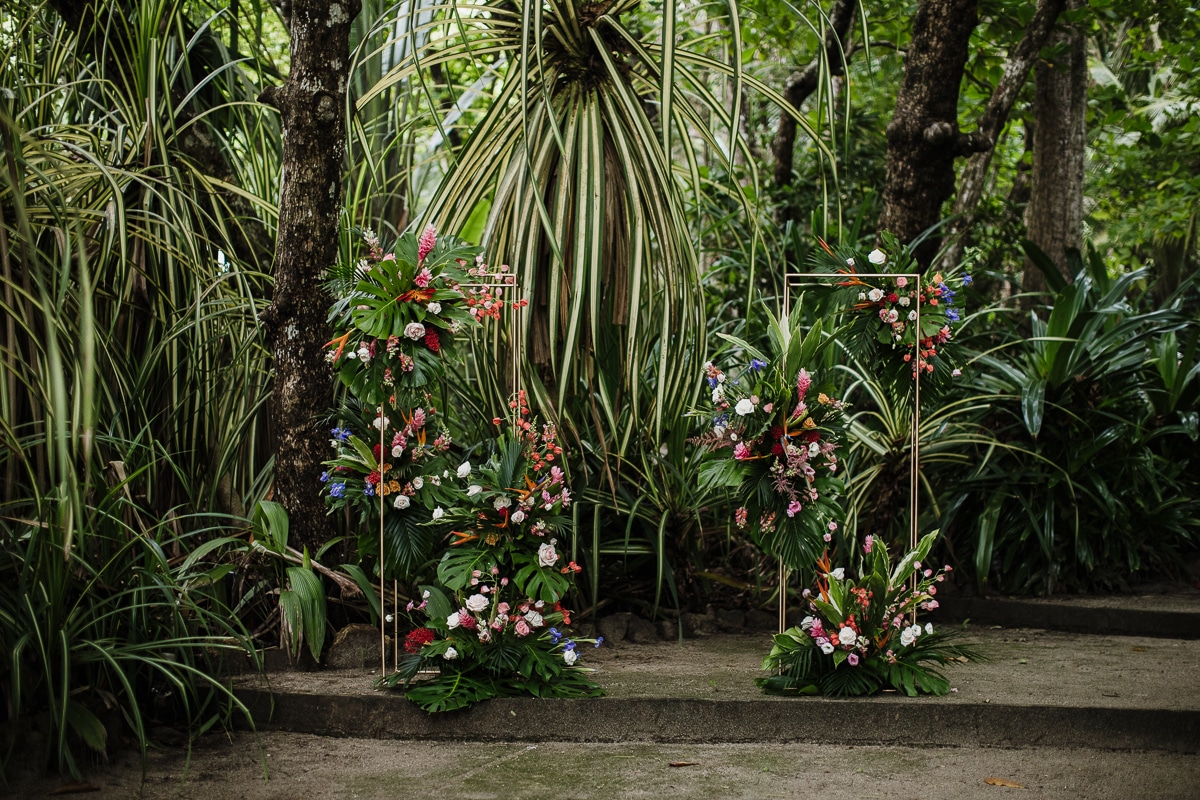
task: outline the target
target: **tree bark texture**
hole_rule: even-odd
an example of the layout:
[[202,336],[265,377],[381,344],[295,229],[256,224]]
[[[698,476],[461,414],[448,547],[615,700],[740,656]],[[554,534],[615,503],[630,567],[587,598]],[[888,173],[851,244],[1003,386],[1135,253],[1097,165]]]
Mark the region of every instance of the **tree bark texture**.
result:
[[978,122],[975,135],[982,149],[970,156],[960,173],[954,208],[956,220],[950,223],[947,237],[952,240],[942,259],[942,269],[952,269],[961,262],[966,243],[966,238],[973,221],[973,215],[983,195],[987,174],[998,138],[1006,124],[1014,104],[1040,51],[1046,44],[1054,29],[1055,22],[1066,5],[1066,0],[1039,0],[1036,13],[1006,61],[1002,74]]
[[[1064,27],[1055,33],[1053,60],[1040,61],[1035,69],[1034,131],[1030,198],[1026,210],[1027,237],[1052,260],[1068,281],[1072,278],[1067,261],[1067,251],[1080,249],[1082,245],[1084,170],[1085,158],[1087,67],[1084,35],[1078,28]],[[1045,277],[1036,266],[1027,260],[1022,278],[1022,291],[1040,292],[1046,289]],[[1069,0],[1068,8],[1075,9],[1081,5],[1081,0]]]
[[330,337],[326,319],[328,301],[320,286],[320,274],[338,258],[338,228],[342,197],[342,172],[345,149],[345,108],[349,63],[350,24],[361,8],[359,0],[293,0],[290,31],[291,71],[283,87],[265,89],[260,99],[280,109],[283,130],[282,183],[272,302],[263,313],[275,359],[271,419],[276,438],[274,497],[288,510],[293,541],[312,549],[326,541],[329,531],[324,503],[317,489],[322,460],[327,456],[329,438],[323,418],[332,401],[332,377],[324,358],[324,342]]
[[[877,228],[892,232],[901,242],[909,243],[940,220],[942,205],[955,190],[954,158],[978,149],[978,140],[960,133],[958,125],[958,98],[971,35],[977,23],[977,0],[923,0],[914,18],[911,42],[905,61],[905,75],[887,131],[886,179],[883,194],[883,209]],[[930,235],[916,249],[914,254],[923,268],[929,266],[939,247],[940,237]]]
[[[797,109],[816,89],[821,75],[823,62],[830,76],[843,76],[847,57],[846,44],[849,31],[858,7],[858,0],[836,0],[829,14],[830,27],[826,30],[823,56],[816,57],[801,71],[792,74],[787,80],[782,94],[790,105]],[[774,184],[778,189],[791,184],[797,128],[796,120],[788,113],[781,113],[776,133],[771,145],[774,162]]]

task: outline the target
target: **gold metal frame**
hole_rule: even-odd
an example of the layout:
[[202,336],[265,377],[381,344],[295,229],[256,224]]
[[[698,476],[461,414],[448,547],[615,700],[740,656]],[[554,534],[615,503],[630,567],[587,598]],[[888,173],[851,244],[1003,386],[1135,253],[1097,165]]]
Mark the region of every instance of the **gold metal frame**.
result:
[[[915,548],[918,542],[919,476],[920,369],[917,369],[914,380],[914,396],[910,442],[910,476],[909,499],[910,521],[910,550]],[[805,285],[833,283],[852,277],[860,279],[875,279],[904,277],[915,281],[919,291],[923,276],[918,273],[856,273],[795,273],[787,275],[784,287],[783,309],[786,316],[791,316],[791,290]],[[787,581],[789,572],[781,561],[779,567],[779,632],[786,631]],[[920,336],[921,303],[917,302],[915,325]],[[915,574],[912,580],[915,589],[916,578]]]
[[[383,562],[385,542],[384,527],[385,504],[383,494],[379,492],[379,564],[380,590],[379,601],[381,676],[387,674],[387,638],[388,614],[386,610],[386,582],[384,577]],[[510,336],[510,380],[514,392],[521,388],[520,371],[521,360],[524,344],[524,330],[518,318],[519,309],[514,307],[512,298],[506,297],[502,300],[505,308]],[[513,290],[514,296],[519,287],[516,274],[512,272],[488,272],[477,274],[475,281],[458,285],[463,290],[496,288]],[[392,579],[392,598],[391,621],[393,643],[392,652],[393,665],[399,665],[399,603],[398,580]],[[381,454],[385,451],[385,425],[380,425]],[[385,409],[381,404],[378,413],[382,419]]]

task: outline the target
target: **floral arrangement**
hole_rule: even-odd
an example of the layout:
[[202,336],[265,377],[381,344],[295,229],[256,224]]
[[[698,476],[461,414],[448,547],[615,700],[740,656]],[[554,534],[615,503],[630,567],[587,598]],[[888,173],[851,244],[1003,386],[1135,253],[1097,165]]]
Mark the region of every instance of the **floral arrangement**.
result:
[[[572,503],[564,471],[554,462],[563,456],[555,427],[532,418],[523,392],[511,401],[510,420],[493,419],[501,428],[490,457],[479,466],[464,462],[440,483],[439,490],[448,507],[437,506],[431,518],[452,527],[449,550],[437,565],[440,587],[425,586],[421,604],[409,606],[409,611],[423,612],[429,619],[405,638],[406,659],[397,674],[384,681],[387,685],[406,684],[408,697],[429,711],[449,710],[490,697],[532,693],[539,696],[596,696],[601,692],[578,663],[580,643],[599,646],[599,640],[572,638],[560,626],[570,625],[570,611],[561,603],[581,567],[560,555],[556,534],[566,522],[562,512]],[[412,683],[419,670],[434,667],[441,673],[437,679]]]
[[[365,405],[397,404],[397,390],[416,390],[442,375],[441,356],[452,350],[459,335],[487,320],[498,318],[504,305],[504,287],[475,287],[463,286],[491,273],[479,247],[471,246],[453,236],[437,236],[431,225],[418,237],[405,232],[387,253],[370,230],[360,233],[368,251],[359,259],[330,268],[325,285],[335,299],[329,318],[337,334],[327,344],[327,360],[333,365],[342,383]],[[515,284],[515,277],[501,266],[502,283]]]
[[761,546],[794,569],[812,562],[837,529],[841,513],[835,498],[841,493],[838,452],[843,429],[844,403],[817,389],[814,375],[804,365],[812,365],[824,344],[819,321],[805,337],[794,319],[770,317],[769,331],[770,353],[762,353],[743,340],[724,335],[749,359],[749,363],[728,374],[710,361],[704,366],[711,407],[701,412],[708,418],[709,430],[689,441],[705,448],[709,454],[700,474],[707,487],[733,487],[744,501],[733,514],[738,529],[749,529]]
[[[882,237],[883,249],[876,248],[864,257],[856,251],[844,248],[836,252],[822,241],[825,257],[820,265],[844,276],[836,285],[853,292],[849,339],[857,355],[885,359],[910,376],[941,383],[959,374],[948,346],[953,336],[953,325],[961,320],[955,301],[960,289],[973,283],[970,274],[950,279],[937,272],[929,279],[914,279],[903,274],[918,274],[923,271],[908,251],[887,232]],[[895,277],[859,278],[859,273],[895,273]]]
[[799,625],[775,636],[772,650],[763,663],[763,669],[778,673],[757,682],[769,694],[866,695],[888,687],[913,696],[921,692],[941,696],[951,690],[948,681],[935,665],[984,659],[974,647],[956,642],[958,632],[936,632],[931,624],[920,625],[916,618],[917,611],[937,608],[937,587],[951,567],[935,570],[924,564],[937,533],[928,534],[892,569],[884,543],[867,536],[862,547],[861,576],[857,582],[847,577],[845,568],[832,568],[827,552],[818,563],[814,588],[803,591],[810,613]]

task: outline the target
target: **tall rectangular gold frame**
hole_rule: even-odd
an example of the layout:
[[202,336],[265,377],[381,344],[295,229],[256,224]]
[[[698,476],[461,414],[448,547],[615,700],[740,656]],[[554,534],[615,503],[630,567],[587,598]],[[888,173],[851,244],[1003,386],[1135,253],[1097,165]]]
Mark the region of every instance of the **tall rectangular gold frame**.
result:
[[[383,493],[379,493],[379,550],[380,580],[379,609],[381,676],[387,675],[387,631],[390,617],[392,632],[392,664],[399,666],[399,603],[398,580],[392,580],[392,614],[386,613],[386,583],[383,572],[383,557],[385,544],[384,523],[385,506]],[[520,308],[508,297],[503,299],[510,338],[510,382],[514,392],[521,388],[521,362],[524,345],[524,329],[518,317]],[[519,286],[515,272],[487,272],[477,274],[475,281],[458,285],[464,290],[489,289],[513,290],[514,295]],[[385,425],[380,425],[380,439],[381,453],[385,451]],[[382,419],[385,408],[381,405],[378,411]]]
[[[910,471],[909,504],[910,522],[910,550],[917,546],[919,535],[918,513],[919,501],[919,431],[920,409],[920,369],[915,372],[909,459]],[[783,308],[785,315],[791,316],[792,291],[806,285],[823,284],[837,284],[851,277],[859,279],[878,279],[903,277],[916,282],[919,291],[922,276],[918,273],[873,273],[840,272],[836,273],[794,273],[787,275],[784,286]],[[787,605],[787,588],[788,570],[781,561],[779,567],[779,631],[783,632],[787,627],[786,609]],[[918,301],[916,305],[916,330],[920,332],[921,305]]]

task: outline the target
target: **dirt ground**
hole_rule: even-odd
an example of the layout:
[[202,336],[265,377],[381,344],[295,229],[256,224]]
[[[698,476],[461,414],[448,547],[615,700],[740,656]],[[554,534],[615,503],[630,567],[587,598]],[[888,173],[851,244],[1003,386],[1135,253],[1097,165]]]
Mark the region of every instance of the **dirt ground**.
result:
[[349,798],[463,798],[467,800],[502,800],[646,798],[772,798],[819,797],[955,799],[1006,798],[1061,800],[1133,800],[1145,798],[1186,800],[1199,797],[1200,759],[1185,755],[1043,748],[1024,749],[861,747],[788,744],[692,745],[645,744],[521,744],[343,739],[283,733],[208,736],[193,747],[152,751],[143,777],[139,758],[133,753],[88,775],[84,786],[64,787],[63,779],[27,781],[8,787],[12,798],[41,798],[62,787],[88,790],[84,797],[102,800],[193,798],[200,800],[345,800]]

